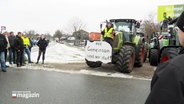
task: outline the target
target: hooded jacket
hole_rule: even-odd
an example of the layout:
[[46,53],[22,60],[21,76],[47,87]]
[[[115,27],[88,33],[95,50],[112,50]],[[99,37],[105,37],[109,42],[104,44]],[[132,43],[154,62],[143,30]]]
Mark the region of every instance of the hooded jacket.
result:
[[180,52],[180,55],[160,65],[156,70],[152,79],[151,84],[151,92],[148,97],[145,104],[184,104],[184,48],[182,48]]

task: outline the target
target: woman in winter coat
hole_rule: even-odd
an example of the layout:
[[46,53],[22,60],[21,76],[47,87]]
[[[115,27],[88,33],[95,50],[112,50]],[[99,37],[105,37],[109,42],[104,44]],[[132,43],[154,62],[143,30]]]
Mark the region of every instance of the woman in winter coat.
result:
[[42,64],[44,64],[45,56],[46,48],[48,45],[47,41],[45,39],[43,33],[40,37],[40,39],[37,44],[37,45],[39,48],[39,52],[36,64],[40,63],[39,62],[39,60],[42,53]]

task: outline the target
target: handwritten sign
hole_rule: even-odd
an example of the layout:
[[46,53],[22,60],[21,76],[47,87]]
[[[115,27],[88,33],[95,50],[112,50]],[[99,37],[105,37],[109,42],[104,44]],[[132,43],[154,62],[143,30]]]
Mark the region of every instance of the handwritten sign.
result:
[[100,41],[95,41],[93,42],[87,41],[87,44],[85,48],[85,58],[89,61],[94,61],[92,62],[100,61],[104,63],[108,63],[111,62],[112,50],[112,48],[110,44],[106,42]]

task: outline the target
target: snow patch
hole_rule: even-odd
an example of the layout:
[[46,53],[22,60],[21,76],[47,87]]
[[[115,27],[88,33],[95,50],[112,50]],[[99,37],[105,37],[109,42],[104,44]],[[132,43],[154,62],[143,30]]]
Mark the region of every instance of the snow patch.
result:
[[[51,42],[48,47],[46,51],[45,58],[45,63],[80,63],[85,62],[85,55],[84,50],[73,47],[66,46],[65,44],[55,43],[57,42]],[[45,64],[28,64],[25,66],[19,67],[17,68],[16,65],[10,65],[10,67],[17,69],[28,70],[26,69],[33,70],[39,70],[52,71],[65,73],[74,74],[81,74],[90,75],[106,77],[124,78],[133,79],[146,80],[150,80],[152,79],[138,78],[134,77],[130,75],[125,74],[116,72],[117,73],[109,72],[99,72],[90,70],[82,69],[79,71],[71,70],[57,69],[49,65]],[[38,53],[38,47],[36,46],[32,48],[32,52],[31,55],[32,61],[36,62],[37,61]],[[39,59],[42,60],[42,57]]]
[[112,73],[104,72],[100,72],[89,70],[80,70],[80,73],[90,75],[100,76],[107,77],[112,77],[125,78],[133,78],[133,76],[124,74],[122,73]]
[[134,77],[131,75],[129,75],[121,73],[115,72],[117,73],[109,72],[99,72],[90,70],[82,69],[80,71],[70,70],[65,70],[53,68],[52,66],[46,65],[36,65],[38,66],[30,65],[25,65],[27,66],[18,67],[20,68],[14,67],[17,69],[28,70],[26,69],[31,70],[38,70],[51,71],[64,73],[73,74],[80,74],[89,75],[96,76],[105,77],[120,78],[132,79],[145,80],[150,81],[151,79],[144,78],[140,78]]
[[[45,58],[45,63],[80,63],[85,61],[84,58],[85,60],[85,55],[84,50],[73,47],[66,46],[65,44],[55,43],[57,42],[51,42],[48,47],[46,51]],[[32,54],[31,52],[31,57],[32,61],[36,62],[37,61],[38,53],[38,48],[36,45],[33,49]],[[40,63],[42,60],[42,55],[40,58]]]

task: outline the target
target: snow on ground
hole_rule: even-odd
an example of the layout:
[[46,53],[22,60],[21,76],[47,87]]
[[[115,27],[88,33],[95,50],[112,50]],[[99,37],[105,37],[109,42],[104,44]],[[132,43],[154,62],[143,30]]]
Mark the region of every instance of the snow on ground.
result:
[[102,77],[117,78],[122,78],[131,79],[144,80],[151,81],[151,79],[147,78],[141,78],[135,77],[131,75],[121,73],[117,72],[116,73],[108,72],[102,72],[90,70],[82,69],[80,71],[70,70],[57,69],[52,67],[53,66],[45,65],[38,65],[36,66],[32,64],[28,64],[30,65],[23,66],[20,68],[15,67],[16,69],[20,69],[25,70],[23,69],[32,70],[40,70],[49,71],[53,71],[62,73],[75,74],[82,74],[87,75],[98,76]]
[[[84,57],[85,55],[84,50],[78,48],[67,46],[64,44],[57,43],[55,42],[51,42],[47,48],[45,56],[45,63],[73,63],[84,62]],[[36,62],[37,61],[38,53],[38,48],[36,45],[35,48],[34,46],[32,50],[31,57],[32,61]],[[42,60],[42,55],[40,58],[40,63]]]
[[[51,42],[47,48],[47,50],[45,56],[45,63],[74,63],[85,62],[84,58],[85,56],[84,50],[79,48],[74,47],[65,45],[66,44],[55,43],[57,42]],[[26,64],[26,66],[23,66],[19,68],[16,67],[16,65],[10,65],[10,67],[14,67],[16,69],[25,69],[38,70],[53,71],[65,73],[76,74],[82,74],[98,76],[107,77],[112,77],[123,78],[134,79],[145,80],[149,80],[151,79],[142,78],[138,78],[131,75],[129,75],[121,73],[102,72],[94,71],[90,70],[82,69],[79,71],[71,70],[67,70],[57,69],[53,67],[48,64],[43,64],[45,65],[39,64],[38,65],[34,63],[32,64]],[[32,48],[31,57],[32,61],[36,62],[37,61],[38,53],[38,47],[36,46]],[[42,60],[42,56],[40,59],[40,63]]]

